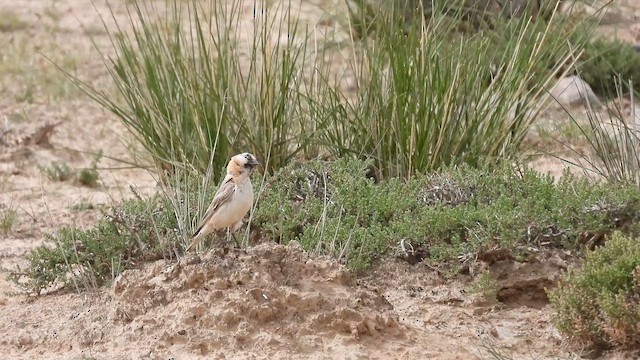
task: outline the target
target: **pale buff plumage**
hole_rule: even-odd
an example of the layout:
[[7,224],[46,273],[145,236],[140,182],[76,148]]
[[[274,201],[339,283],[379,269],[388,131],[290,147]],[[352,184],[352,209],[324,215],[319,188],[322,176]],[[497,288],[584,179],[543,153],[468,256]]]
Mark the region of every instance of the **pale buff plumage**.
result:
[[198,228],[192,237],[192,241],[185,251],[191,251],[199,244],[201,240],[209,234],[215,231],[225,229],[229,229],[232,234],[241,227],[243,219],[252,206],[253,200],[253,188],[250,179],[251,172],[258,164],[256,159],[251,153],[244,153],[233,156],[227,166],[227,174],[202,220]]

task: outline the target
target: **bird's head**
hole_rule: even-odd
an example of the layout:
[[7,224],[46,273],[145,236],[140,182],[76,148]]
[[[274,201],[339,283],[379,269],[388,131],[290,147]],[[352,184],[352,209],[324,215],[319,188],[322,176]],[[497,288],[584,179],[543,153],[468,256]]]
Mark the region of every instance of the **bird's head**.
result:
[[244,153],[233,156],[227,167],[227,171],[231,173],[241,174],[244,173],[250,174],[254,168],[258,166],[258,162],[254,155],[247,153]]

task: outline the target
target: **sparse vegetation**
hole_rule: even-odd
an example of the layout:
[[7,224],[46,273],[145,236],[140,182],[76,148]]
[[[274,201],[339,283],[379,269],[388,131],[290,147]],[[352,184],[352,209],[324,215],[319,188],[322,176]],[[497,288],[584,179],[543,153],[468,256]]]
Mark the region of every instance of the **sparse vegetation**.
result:
[[[572,130],[569,132],[559,131],[557,135],[547,135],[566,148],[577,160],[564,160],[582,168],[587,176],[595,175],[613,183],[625,183],[640,186],[640,123],[634,108],[638,100],[636,91],[632,91],[627,95],[631,110],[627,111],[621,103],[626,100],[622,89],[618,87],[618,100],[606,103],[606,111],[590,108],[582,119],[567,112],[568,120],[563,127]],[[630,82],[629,89],[634,89]]]
[[62,99],[81,94],[49,60],[53,61],[59,66],[69,72],[74,73],[77,69],[78,54],[60,45],[52,30],[47,36],[34,38],[31,31],[23,31],[38,26],[49,26],[58,19],[51,19],[46,16],[39,19],[36,24],[26,19],[22,19],[19,14],[11,10],[0,10],[0,46],[3,50],[0,60],[0,94],[5,99],[9,99],[17,103],[41,103],[49,99]]
[[15,12],[11,10],[0,10],[0,33],[9,33],[26,29],[29,24],[22,20],[19,15]]
[[98,185],[99,175],[97,169],[97,165],[103,155],[101,150],[95,157],[88,168],[83,168],[79,170],[73,168],[67,163],[63,161],[53,161],[47,166],[39,166],[40,171],[52,181],[58,181],[63,182],[75,178],[79,184],[89,187],[97,187]]
[[40,171],[48,178],[53,181],[66,181],[72,178],[74,174],[74,170],[65,162],[57,161],[52,161],[49,166],[39,166]]
[[[78,288],[98,286],[108,281],[121,272],[138,264],[142,261],[165,257],[172,258],[177,236],[175,219],[161,196],[145,198],[139,196],[118,205],[105,214],[105,218],[93,227],[86,230],[66,226],[48,237],[54,246],[41,246],[36,248],[27,255],[28,267],[13,274],[13,280],[26,290],[37,293],[52,286],[75,284]],[[90,281],[78,281],[78,278],[85,279]]]
[[640,340],[640,272],[640,239],[615,232],[604,245],[592,252],[588,252],[581,267],[572,267],[557,289],[548,292],[555,312],[555,322],[559,330],[579,344],[599,348],[608,348],[612,346],[631,348],[638,345]]
[[81,169],[77,174],[77,178],[80,184],[90,187],[97,187],[98,185],[99,175],[97,169],[97,165],[100,160],[102,156],[102,151],[99,151],[98,153],[92,161],[90,167]]
[[2,206],[0,209],[0,234],[6,235],[10,232],[14,225],[17,219],[17,210],[10,206]]

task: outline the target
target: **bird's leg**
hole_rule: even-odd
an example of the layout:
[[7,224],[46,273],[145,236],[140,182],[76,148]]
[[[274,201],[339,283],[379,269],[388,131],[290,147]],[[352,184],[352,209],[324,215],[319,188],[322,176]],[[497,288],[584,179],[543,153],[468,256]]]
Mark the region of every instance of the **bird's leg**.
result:
[[235,233],[231,233],[232,236],[235,242],[237,247],[239,248],[243,248],[242,247],[235,235]]
[[238,248],[241,248],[241,246],[235,235],[235,233],[231,231],[231,228],[227,228],[227,243],[229,243],[230,237],[232,237],[235,243]]

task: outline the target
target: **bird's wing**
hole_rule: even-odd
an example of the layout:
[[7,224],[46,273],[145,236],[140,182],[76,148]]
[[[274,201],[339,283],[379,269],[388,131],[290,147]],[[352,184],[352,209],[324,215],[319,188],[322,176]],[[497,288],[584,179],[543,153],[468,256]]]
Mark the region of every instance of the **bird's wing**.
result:
[[216,193],[202,220],[201,219],[200,225],[192,237],[195,237],[218,210],[222,205],[230,201],[232,197],[235,192],[235,183],[234,178],[228,175],[224,180],[222,184]]

